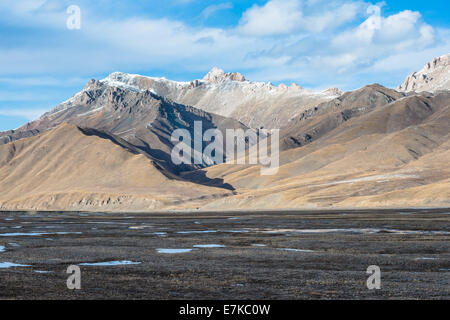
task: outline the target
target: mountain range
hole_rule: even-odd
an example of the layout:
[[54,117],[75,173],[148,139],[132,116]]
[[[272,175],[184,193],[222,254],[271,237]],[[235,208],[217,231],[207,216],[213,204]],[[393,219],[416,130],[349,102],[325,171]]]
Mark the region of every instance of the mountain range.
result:
[[333,88],[320,92],[316,92],[305,89],[294,83],[289,86],[283,85],[275,86],[270,83],[252,82],[246,80],[244,76],[238,73],[225,73],[222,69],[214,68],[202,79],[189,82],[178,82],[160,78],[154,78],[115,72],[100,82],[110,85],[139,91],[149,90],[155,94],[181,104],[193,106],[208,112],[235,119],[252,128],[259,128],[263,127],[268,129],[279,128],[289,120],[303,110],[322,102],[331,100],[343,94],[340,90]]
[[[224,210],[229,209],[290,209],[336,207],[442,207],[450,205],[450,105],[449,54],[430,61],[421,71],[411,75],[396,90],[374,84],[346,93],[334,88],[316,93],[294,84],[290,86],[249,82],[241,73],[230,73],[214,68],[201,80],[183,82],[115,72],[102,80],[92,80],[78,93],[38,119],[18,129],[0,133],[0,210],[79,210],[104,211],[148,211],[174,209]],[[261,176],[261,165],[218,163],[206,158],[201,164],[175,165],[171,160],[171,152],[174,146],[171,135],[175,129],[185,129],[194,136],[196,120],[202,122],[202,130],[217,129],[224,133],[226,129],[252,130],[263,140],[259,128],[280,129],[280,148],[278,153],[280,165],[277,175]],[[247,148],[258,148],[257,141],[246,140]],[[224,160],[230,150],[225,150]]]

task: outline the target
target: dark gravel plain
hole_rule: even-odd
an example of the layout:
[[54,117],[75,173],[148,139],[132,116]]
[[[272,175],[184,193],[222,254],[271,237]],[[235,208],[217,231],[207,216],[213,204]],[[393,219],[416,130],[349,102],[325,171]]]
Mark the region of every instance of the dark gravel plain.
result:
[[[406,209],[402,210],[327,211],[221,212],[122,214],[90,213],[0,212],[0,299],[267,299],[450,299],[450,209]],[[128,261],[139,263],[109,266],[81,266],[81,290],[68,290],[66,284],[68,266],[99,262]],[[381,267],[381,290],[368,290],[366,270],[371,264]],[[192,251],[180,253],[166,253],[157,249],[183,249]],[[7,263],[26,265],[7,268]]]

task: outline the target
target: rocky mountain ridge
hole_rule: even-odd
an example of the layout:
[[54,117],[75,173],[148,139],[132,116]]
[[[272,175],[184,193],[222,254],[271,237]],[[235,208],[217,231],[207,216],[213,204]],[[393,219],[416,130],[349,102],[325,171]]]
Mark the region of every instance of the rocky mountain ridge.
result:
[[339,89],[331,88],[321,92],[316,92],[305,89],[294,83],[289,86],[282,84],[275,86],[269,83],[247,81],[241,73],[225,73],[222,69],[214,68],[203,79],[186,82],[180,82],[171,80],[116,72],[111,74],[106,78],[99,81],[105,84],[135,91],[148,90],[160,96],[181,104],[190,105],[209,112],[235,119],[254,129],[263,127],[268,129],[279,128],[283,127],[288,120],[304,109],[335,98],[343,94]]
[[427,91],[432,92],[440,90],[450,90],[450,54],[447,54],[440,57],[436,57],[430,62],[426,64],[422,70],[413,73],[407,77],[404,83],[397,88],[398,91],[407,92],[415,91],[418,92]]
[[[39,120],[31,122],[14,131],[0,133],[0,143],[6,143],[37,135],[44,132],[52,130],[64,123],[69,123],[77,126],[96,129],[117,136],[140,149],[150,156],[163,161],[165,168],[177,172],[214,164],[213,159],[204,159],[204,164],[174,166],[171,160],[171,153],[176,142],[171,141],[171,134],[178,129],[186,129],[194,139],[195,122],[200,122],[202,126],[202,134],[210,129],[219,129],[226,138],[226,129],[239,129],[248,130],[249,128],[236,120],[209,113],[193,107],[180,104],[159,96],[148,90],[132,90],[100,81],[91,80],[81,92],[51,111],[44,114]],[[252,145],[257,142],[249,140],[247,144]],[[194,143],[184,142],[192,147]],[[197,155],[192,151],[193,157]]]

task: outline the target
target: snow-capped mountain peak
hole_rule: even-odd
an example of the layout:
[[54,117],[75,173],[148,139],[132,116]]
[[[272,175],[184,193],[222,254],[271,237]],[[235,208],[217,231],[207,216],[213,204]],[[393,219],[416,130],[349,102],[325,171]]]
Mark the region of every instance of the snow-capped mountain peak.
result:
[[287,124],[289,119],[303,110],[314,106],[324,101],[328,101],[341,95],[341,91],[334,89],[318,92],[303,88],[295,83],[288,86],[282,84],[275,86],[270,83],[247,81],[243,75],[237,72],[227,73],[221,69],[214,67],[204,78],[187,82],[175,81],[160,77],[152,77],[120,72],[115,72],[101,80],[91,80],[82,91],[63,103],[53,110],[50,114],[78,105],[80,99],[84,99],[85,92],[91,91],[104,90],[109,87],[138,93],[148,91],[159,96],[184,105],[193,106],[215,114],[236,119],[248,126],[254,128],[263,127],[269,129],[280,128]]
[[100,81],[100,83],[105,84],[112,87],[117,87],[125,89],[130,91],[134,91],[139,92],[143,90],[136,85],[136,79],[139,75],[128,74],[120,72],[115,72],[111,74],[106,78]]
[[413,73],[407,77],[404,83],[397,88],[400,91],[406,92],[413,91],[419,92],[424,91],[428,91],[433,92],[439,90],[450,90],[450,54],[446,54],[436,58],[432,61],[426,64],[422,70]]
[[216,83],[221,83],[227,81],[235,81],[244,82],[246,81],[245,77],[241,74],[237,72],[233,73],[225,73],[225,71],[216,67],[214,67],[203,79],[203,81],[207,82]]

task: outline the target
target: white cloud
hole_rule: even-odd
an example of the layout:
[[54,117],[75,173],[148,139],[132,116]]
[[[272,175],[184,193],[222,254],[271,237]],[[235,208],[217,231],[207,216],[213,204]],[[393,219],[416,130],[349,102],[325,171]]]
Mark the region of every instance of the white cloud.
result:
[[349,44],[351,44],[351,51],[359,56],[360,60],[369,59],[378,59],[397,54],[403,51],[423,49],[428,45],[432,44],[434,40],[434,31],[432,27],[421,21],[421,13],[407,10],[386,17],[379,17],[379,23],[374,23],[375,16],[370,16],[356,28],[350,29],[335,36],[331,43],[331,48],[339,52],[349,52]]
[[294,31],[299,24],[303,16],[300,6],[300,2],[296,0],[271,0],[263,6],[255,5],[244,13],[240,23],[241,25],[240,29],[243,33],[253,35],[261,36],[286,34]]
[[325,30],[336,28],[346,23],[351,21],[361,12],[362,8],[362,3],[358,2],[352,3],[341,3],[338,5],[334,5],[330,1],[327,6],[328,10],[322,10],[318,12],[303,18],[303,26],[306,30],[317,33],[323,32]]
[[351,21],[360,14],[365,5],[361,2],[330,1],[318,0],[310,1],[294,0],[271,0],[263,6],[254,6],[245,12],[240,22],[240,31],[244,33],[257,36],[276,35],[288,34],[294,32],[304,31],[317,33],[336,28],[346,23]]
[[1,90],[0,93],[0,102],[21,102],[28,101],[26,102],[33,101],[47,101],[53,97],[50,94],[44,93],[27,92],[6,90]]
[[69,86],[85,84],[86,79],[77,77],[75,78],[58,79],[53,77],[44,76],[42,77],[0,77],[0,83],[16,86],[24,86],[37,87],[44,86],[65,87],[69,87]]
[[21,117],[26,119],[30,121],[38,119],[38,118],[48,110],[42,109],[14,109],[8,110],[0,109],[0,116],[8,116]]
[[401,52],[395,54],[389,55],[377,61],[369,67],[369,71],[374,72],[381,72],[398,71],[405,70],[404,78],[412,72],[420,70],[423,66],[431,60],[430,57],[435,57],[440,56],[444,53],[450,53],[450,42],[447,41],[447,43],[443,43],[435,47],[427,48],[419,50],[412,50]]
[[412,34],[416,33],[419,21],[422,15],[418,12],[414,12],[409,10],[406,10],[401,12],[382,19],[382,24],[381,28],[378,33],[379,40],[385,42],[401,41],[406,38],[409,38]]
[[2,1],[0,4],[0,8],[3,10],[7,10],[12,12],[15,14],[20,15],[29,14],[37,10],[43,6],[46,2],[46,0],[20,0],[16,1]]
[[5,21],[11,24],[23,27],[54,28],[64,28],[67,16],[65,11],[67,7],[61,1],[55,0],[2,0],[0,3],[0,22]]
[[233,7],[233,3],[229,2],[225,2],[227,3],[222,3],[215,5],[211,5],[206,8],[202,11],[202,16],[206,19],[210,17],[213,14],[219,11],[223,10],[232,9]]
[[[194,27],[183,21],[163,17],[155,18],[126,16],[120,19],[108,17],[96,10],[87,11],[88,7],[82,6],[83,18],[82,29],[76,32],[65,29],[66,12],[64,8],[49,0],[39,7],[0,13],[0,24],[3,19],[18,21],[25,20],[36,28],[45,27],[47,36],[38,43],[17,45],[0,44],[0,78],[6,79],[15,76],[25,75],[33,86],[33,74],[49,74],[56,73],[72,77],[81,77],[114,71],[157,70],[164,72],[206,72],[211,66],[218,66],[230,71],[240,71],[248,74],[248,79],[262,81],[296,81],[305,86],[320,87],[325,83],[345,84],[343,89],[350,89],[374,80],[382,69],[394,81],[402,81],[412,65],[404,63],[395,65],[394,61],[406,57],[411,57],[410,52],[430,53],[429,59],[448,52],[449,37],[447,29],[439,30],[422,20],[421,13],[407,10],[386,16],[381,13],[379,26],[375,28],[376,18],[365,13],[370,4],[361,1],[289,0],[271,0],[260,6],[255,5],[243,13],[238,25],[226,28]],[[232,3],[222,3],[206,8],[202,13],[206,17],[228,7]],[[393,71],[389,71],[388,65],[394,66]]]

